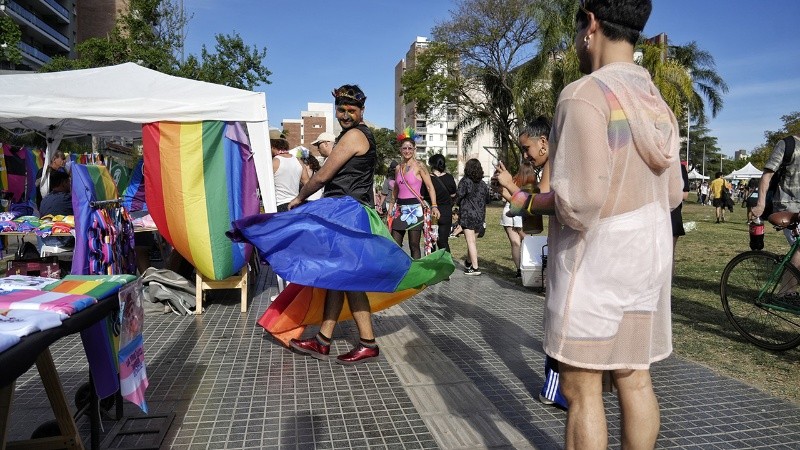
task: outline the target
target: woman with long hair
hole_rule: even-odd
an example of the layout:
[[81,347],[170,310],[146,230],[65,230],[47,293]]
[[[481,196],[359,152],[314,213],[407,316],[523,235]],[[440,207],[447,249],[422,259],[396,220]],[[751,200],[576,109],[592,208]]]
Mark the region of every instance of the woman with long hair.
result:
[[465,162],[464,175],[459,182],[457,190],[460,215],[459,222],[463,230],[467,246],[467,262],[464,273],[466,275],[480,275],[477,247],[477,236],[485,224],[486,201],[488,196],[488,187],[482,179],[484,173],[480,161],[474,158]]
[[[308,179],[321,169],[319,162],[315,156],[309,153],[303,152],[301,162],[303,165],[303,170],[306,172]],[[311,201],[316,200],[322,198],[323,189],[321,189],[316,192],[308,197],[305,201]]]
[[429,192],[431,200],[431,213],[436,219],[440,217],[436,194],[432,184],[430,175],[425,165],[416,159],[416,144],[413,130],[407,128],[404,134],[399,135],[401,160],[395,171],[395,183],[390,204],[390,211],[395,211],[391,229],[392,236],[398,245],[402,246],[404,237],[408,231],[410,256],[414,259],[421,258],[420,242],[425,224],[424,219],[423,199],[421,194],[423,182]]

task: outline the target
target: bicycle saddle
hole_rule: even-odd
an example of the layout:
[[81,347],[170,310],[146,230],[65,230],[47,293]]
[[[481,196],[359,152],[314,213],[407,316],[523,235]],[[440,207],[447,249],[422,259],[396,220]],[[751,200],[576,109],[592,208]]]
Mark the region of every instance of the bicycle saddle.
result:
[[789,225],[798,223],[798,213],[786,211],[781,212],[773,213],[768,217],[768,221],[776,227],[787,228]]

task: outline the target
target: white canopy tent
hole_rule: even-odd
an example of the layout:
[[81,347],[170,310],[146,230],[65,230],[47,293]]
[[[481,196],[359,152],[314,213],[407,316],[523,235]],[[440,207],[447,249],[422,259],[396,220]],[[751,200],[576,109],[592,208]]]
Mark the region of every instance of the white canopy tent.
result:
[[45,135],[48,142],[45,161],[50,161],[50,153],[56,150],[63,138],[82,135],[140,137],[142,124],[160,121],[186,122],[212,120],[245,122],[248,131],[258,179],[266,212],[276,211],[271,166],[269,148],[265,93],[248,91],[215,84],[171,76],[130,63],[113,66],[53,73],[0,75],[0,127],[12,130],[20,129],[36,131]]
[[723,178],[733,180],[748,180],[752,178],[760,178],[763,172],[759,170],[749,162],[743,167],[741,169],[735,170]]
[[693,168],[688,174],[688,179],[691,180],[706,180],[710,178],[701,174],[695,169]]

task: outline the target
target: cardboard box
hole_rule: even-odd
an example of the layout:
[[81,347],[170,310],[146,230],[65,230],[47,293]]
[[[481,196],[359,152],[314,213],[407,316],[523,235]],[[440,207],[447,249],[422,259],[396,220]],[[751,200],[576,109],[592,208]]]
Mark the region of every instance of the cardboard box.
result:
[[523,286],[532,287],[544,287],[544,281],[543,268],[546,264],[547,246],[547,236],[526,236],[523,241],[521,247],[521,263],[520,267],[522,275],[522,282]]

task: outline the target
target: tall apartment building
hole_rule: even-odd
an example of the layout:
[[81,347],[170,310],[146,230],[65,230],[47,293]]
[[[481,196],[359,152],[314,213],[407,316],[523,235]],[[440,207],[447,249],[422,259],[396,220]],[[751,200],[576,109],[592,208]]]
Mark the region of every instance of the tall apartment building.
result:
[[127,0],[0,0],[0,15],[8,16],[20,27],[21,35],[19,46],[22,56],[22,63],[14,65],[0,61],[0,69],[8,70],[35,71],[47,63],[55,56],[75,57],[75,45],[90,37],[103,37],[112,29],[120,10],[126,10]]
[[0,0],[0,14],[10,17],[19,26],[21,33],[19,46],[22,56],[21,64],[12,65],[7,62],[0,62],[0,68],[8,70],[35,70],[50,61],[52,57],[59,55],[68,56],[73,55],[76,41],[76,0]]
[[302,145],[310,149],[315,156],[320,156],[315,148],[311,144],[322,132],[329,132],[337,135],[341,132],[341,128],[334,119],[333,103],[307,103],[308,110],[300,112],[300,119],[282,119],[282,127],[291,148]]
[[404,58],[399,61],[395,68],[395,131],[399,133],[407,127],[414,128],[419,138],[417,149],[418,156],[423,157],[429,153],[440,153],[451,158],[457,158],[459,154],[458,138],[454,130],[454,126],[457,120],[455,108],[447,108],[431,113],[427,116],[418,113],[414,102],[405,102],[401,93],[401,78],[404,72],[415,67],[417,56],[429,46],[430,42],[424,37],[417,37],[411,45]]
[[105,37],[112,30],[121,11],[127,11],[128,7],[128,0],[79,0],[77,7],[77,44],[87,39],[97,37]]

